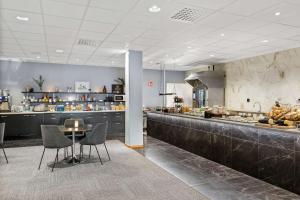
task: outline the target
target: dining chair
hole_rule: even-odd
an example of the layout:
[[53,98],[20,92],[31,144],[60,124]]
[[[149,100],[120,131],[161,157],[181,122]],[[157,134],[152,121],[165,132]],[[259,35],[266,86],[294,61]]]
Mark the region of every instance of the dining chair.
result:
[[80,145],[80,157],[84,156],[83,155],[83,147],[84,145],[88,145],[90,148],[89,153],[89,157],[90,159],[91,151],[91,146],[94,146],[97,152],[101,164],[103,164],[98,150],[97,147],[97,145],[103,144],[104,146],[109,159],[110,161],[110,156],[109,154],[105,143],[108,129],[108,123],[107,121],[104,123],[99,123],[94,126],[91,132],[86,135],[86,137],[79,141]]
[[56,162],[58,162],[58,153],[61,148],[65,148],[71,146],[73,153],[73,148],[72,144],[73,144],[72,140],[71,140],[64,136],[64,135],[59,129],[56,125],[41,125],[42,138],[43,142],[44,149],[42,155],[39,165],[38,169],[40,169],[41,164],[43,159],[44,153],[46,148],[51,149],[56,149],[56,155],[52,168],[52,173],[55,166]]
[[4,155],[7,163],[8,163],[8,160],[5,152],[3,143],[4,139],[5,125],[5,123],[0,123],[0,144]]

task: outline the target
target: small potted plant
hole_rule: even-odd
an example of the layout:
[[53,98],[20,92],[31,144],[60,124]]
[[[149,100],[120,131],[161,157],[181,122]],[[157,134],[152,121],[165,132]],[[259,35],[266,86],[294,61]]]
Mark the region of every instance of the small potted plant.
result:
[[37,79],[33,78],[34,81],[38,86],[40,90],[41,91],[42,91],[43,83],[44,85],[44,80],[42,76],[43,75],[39,75],[39,78]]

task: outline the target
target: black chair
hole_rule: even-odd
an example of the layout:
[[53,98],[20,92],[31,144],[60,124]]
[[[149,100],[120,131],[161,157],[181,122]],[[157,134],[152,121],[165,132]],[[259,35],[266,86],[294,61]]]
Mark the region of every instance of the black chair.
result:
[[104,144],[105,149],[109,159],[110,161],[110,156],[109,154],[105,143],[106,139],[108,126],[108,122],[104,123],[100,123],[96,124],[92,131],[86,135],[86,137],[80,141],[79,140],[80,146],[80,152],[81,158],[83,155],[83,145],[89,145],[90,147],[89,153],[89,157],[90,159],[91,151],[91,146],[94,146],[97,152],[101,164],[103,164],[98,150],[96,145]]
[[0,144],[2,149],[7,163],[8,163],[8,161],[4,148],[3,144],[4,138],[5,127],[5,123],[0,123]]
[[71,146],[72,148],[72,153],[73,151],[73,141],[64,136],[65,135],[61,132],[60,131],[56,125],[41,125],[42,138],[43,142],[44,149],[42,155],[39,165],[38,169],[40,169],[40,168],[44,154],[46,148],[53,149],[57,149],[57,151],[53,166],[52,167],[52,172],[54,168],[57,161],[58,163],[58,153],[61,148],[65,148]]

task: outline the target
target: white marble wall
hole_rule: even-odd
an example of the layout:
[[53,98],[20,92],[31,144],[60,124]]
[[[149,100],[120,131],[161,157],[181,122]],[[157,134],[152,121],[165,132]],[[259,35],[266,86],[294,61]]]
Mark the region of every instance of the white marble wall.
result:
[[[219,67],[223,67],[226,72],[226,81],[225,104],[229,109],[240,110],[257,111],[259,106],[253,107],[253,103],[259,101],[262,106],[262,111],[269,111],[269,110],[276,100],[278,100],[283,103],[294,104],[300,103],[297,101],[300,97],[300,48],[284,51],[255,57],[236,61],[217,66]],[[251,102],[247,103],[247,98],[250,98]]]

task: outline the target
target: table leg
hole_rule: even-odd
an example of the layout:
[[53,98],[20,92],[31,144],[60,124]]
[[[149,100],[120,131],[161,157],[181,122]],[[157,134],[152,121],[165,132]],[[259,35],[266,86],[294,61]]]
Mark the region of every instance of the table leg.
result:
[[72,155],[73,163],[75,163],[75,158],[76,160],[75,154],[76,156],[75,151],[75,131],[72,132],[73,148]]

